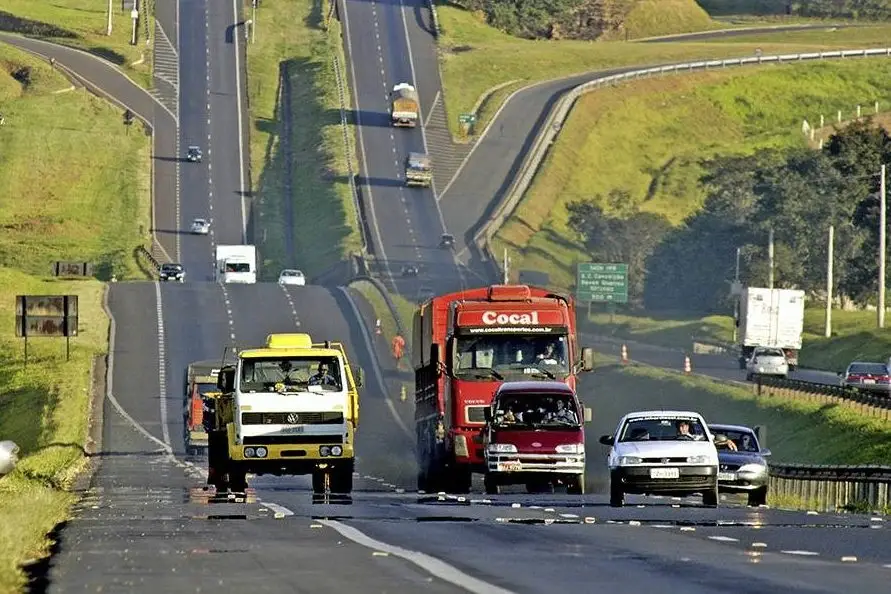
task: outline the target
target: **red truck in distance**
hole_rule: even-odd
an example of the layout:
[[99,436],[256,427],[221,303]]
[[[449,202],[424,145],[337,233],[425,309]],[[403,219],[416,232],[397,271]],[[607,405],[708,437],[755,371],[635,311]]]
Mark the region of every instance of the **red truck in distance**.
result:
[[433,297],[419,306],[413,320],[413,366],[415,370],[415,421],[417,441],[418,489],[427,492],[469,493],[474,473],[484,474],[486,469],[483,438],[487,413],[496,390],[504,381],[561,381],[576,391],[578,372],[593,370],[593,349],[578,347],[575,308],[572,298],[547,289],[522,285],[491,285]]

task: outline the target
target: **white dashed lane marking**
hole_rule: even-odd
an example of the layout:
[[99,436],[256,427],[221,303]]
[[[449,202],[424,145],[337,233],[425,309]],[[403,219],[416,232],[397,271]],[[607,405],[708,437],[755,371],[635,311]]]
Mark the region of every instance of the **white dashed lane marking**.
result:
[[738,542],[739,540],[740,539],[725,536],[721,536],[719,535],[717,536],[708,536],[709,539],[721,542]]
[[782,550],[781,553],[793,555],[804,556],[819,556],[819,553],[811,551],[803,550]]
[[235,345],[236,338],[234,326],[234,317],[232,313],[232,309],[230,300],[226,286],[224,283],[219,283],[223,294],[225,306],[227,314],[230,336],[233,346]]
[[291,295],[284,285],[279,285],[282,290],[283,291],[290,306],[294,322],[298,329],[300,329],[301,325],[296,308],[295,304]]
[[160,282],[155,281],[156,297],[157,328],[158,334],[158,357],[159,365],[158,369],[159,383],[160,411],[160,417],[163,441],[169,448],[171,444],[167,419],[167,392],[166,369],[167,362],[166,357],[166,343],[164,323],[162,297],[160,287]]

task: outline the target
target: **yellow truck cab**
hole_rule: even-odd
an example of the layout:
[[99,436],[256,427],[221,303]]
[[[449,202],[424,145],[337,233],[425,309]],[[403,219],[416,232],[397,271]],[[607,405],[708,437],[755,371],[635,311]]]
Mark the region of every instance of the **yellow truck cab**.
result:
[[358,387],[362,385],[362,368],[351,369],[343,344],[335,342],[313,343],[309,334],[269,334],[264,347],[239,351],[235,365],[222,366],[218,378],[214,425],[209,437],[208,460],[208,482],[221,491],[243,492],[247,486],[245,474],[300,475],[312,474],[313,492],[346,494],[352,491],[355,434],[358,425],[359,405]]

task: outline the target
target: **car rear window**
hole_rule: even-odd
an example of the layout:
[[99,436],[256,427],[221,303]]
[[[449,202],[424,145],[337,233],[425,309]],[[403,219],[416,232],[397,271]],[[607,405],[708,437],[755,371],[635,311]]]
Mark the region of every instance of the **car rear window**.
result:
[[862,363],[860,364],[852,364],[849,369],[849,373],[856,374],[860,374],[883,375],[887,374],[887,369],[886,365],[878,363]]

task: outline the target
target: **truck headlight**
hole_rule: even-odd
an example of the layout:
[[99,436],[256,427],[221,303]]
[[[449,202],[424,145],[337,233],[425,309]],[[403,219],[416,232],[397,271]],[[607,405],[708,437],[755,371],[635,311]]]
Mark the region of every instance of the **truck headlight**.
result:
[[487,446],[487,450],[491,453],[517,453],[517,449],[515,445],[511,444],[501,443],[491,443]]
[[707,464],[711,462],[709,455],[695,455],[687,458],[687,463],[692,464]]
[[330,447],[330,452],[332,456],[340,456],[343,452],[343,450],[341,446],[335,446],[337,445]]
[[244,455],[247,459],[248,458],[254,457],[255,453],[255,449],[252,447],[248,447],[244,449]]
[[577,444],[563,444],[556,446],[556,452],[560,453],[571,454],[582,454],[585,452],[585,448],[584,444]]
[[457,435],[454,439],[454,445],[455,455],[459,457],[468,457],[469,453],[466,436],[462,435]]
[[762,473],[766,471],[766,467],[759,464],[745,464],[740,467],[738,472],[743,473],[751,473],[755,474]]
[[329,456],[330,452],[330,450],[329,446],[321,446],[319,450],[320,454],[320,455],[324,457]]
[[257,447],[255,451],[257,457],[260,458],[264,458],[267,456],[268,452],[267,448],[263,447]]
[[633,456],[623,456],[619,458],[619,465],[622,466],[642,464],[642,459],[639,457]]

